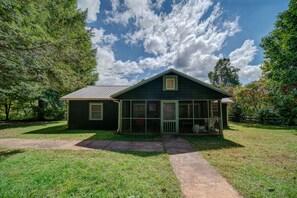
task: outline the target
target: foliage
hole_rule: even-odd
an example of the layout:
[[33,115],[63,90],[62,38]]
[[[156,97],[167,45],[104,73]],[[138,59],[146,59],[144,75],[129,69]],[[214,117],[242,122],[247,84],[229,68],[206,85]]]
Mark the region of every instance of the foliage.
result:
[[261,109],[265,107],[268,95],[267,90],[263,81],[258,81],[250,83],[243,87],[239,87],[234,91],[234,95],[233,99],[238,103],[246,115],[247,114],[253,114],[258,115]]
[[243,197],[296,197],[297,192],[296,183],[296,176],[297,168],[296,163],[297,157],[296,152],[297,132],[296,128],[273,126],[260,124],[230,123],[230,129],[224,130],[224,138],[217,137],[186,137],[196,150],[205,158],[240,192]]
[[232,66],[229,58],[222,58],[224,59],[219,59],[216,64],[213,72],[211,70],[208,74],[209,79],[212,84],[218,87],[231,86],[233,86],[240,85],[239,78],[237,73],[239,70],[239,69]]
[[297,124],[297,52],[297,0],[291,0],[288,10],[285,11],[279,14],[275,25],[275,29],[268,35],[262,39],[261,46],[265,51],[265,60],[262,66],[263,74],[265,81],[269,87],[270,97],[271,95],[271,101],[286,124]]
[[30,1],[4,0],[0,2],[0,102],[8,111],[19,99],[27,101],[30,101],[42,98],[42,94],[50,90],[54,91],[60,94],[64,94],[93,83],[97,79],[97,75],[94,71],[96,63],[94,52],[91,47],[91,41],[88,33],[85,29],[86,12],[82,12],[76,9],[76,0],[71,0],[53,1],[47,0],[41,1]]

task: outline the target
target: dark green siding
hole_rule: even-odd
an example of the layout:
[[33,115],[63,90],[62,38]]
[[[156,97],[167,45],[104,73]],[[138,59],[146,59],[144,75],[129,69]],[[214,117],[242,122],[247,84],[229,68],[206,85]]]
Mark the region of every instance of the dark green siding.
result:
[[[119,99],[147,99],[152,100],[152,99],[175,100],[183,100],[206,99],[219,99],[223,98],[227,96],[192,81],[181,76],[178,76],[178,91],[163,91],[163,77],[158,78],[141,86],[127,92],[117,97]],[[174,73],[170,73],[166,75],[177,75]]]
[[[113,130],[117,129],[118,117],[118,104],[110,100],[106,101],[97,101],[91,100],[93,101],[69,101],[69,114],[68,125],[69,129],[99,129],[97,130],[106,129]],[[89,103],[103,103],[103,120],[89,120]]]

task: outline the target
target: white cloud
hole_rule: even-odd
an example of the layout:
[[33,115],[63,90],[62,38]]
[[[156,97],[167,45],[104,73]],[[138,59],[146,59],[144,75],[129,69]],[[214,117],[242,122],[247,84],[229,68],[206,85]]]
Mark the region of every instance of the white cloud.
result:
[[254,43],[254,40],[246,40],[241,47],[236,49],[229,54],[229,57],[232,63],[235,67],[242,68],[249,65],[252,60],[253,60],[256,53],[258,51],[257,48]]
[[100,0],[78,0],[77,3],[77,7],[82,10],[85,11],[87,9],[88,9],[88,13],[87,20],[88,23],[93,22],[97,20],[97,13],[99,13],[100,9]]
[[[149,0],[135,1],[137,0],[124,0],[124,3],[117,0],[111,0],[112,11],[106,11],[107,17],[105,22],[126,26],[129,24],[129,32],[125,33],[121,38],[125,41],[127,45],[141,45],[146,53],[151,55],[148,57],[140,57],[137,61],[127,60],[129,61],[116,60],[115,56],[112,49],[112,45],[119,40],[115,35],[111,34],[105,35],[104,29],[96,29],[95,38],[91,39],[97,48],[98,69],[100,76],[99,84],[124,84],[131,83],[132,76],[135,82],[144,76],[144,70],[153,72],[155,71],[172,67],[205,81],[208,80],[207,73],[212,70],[217,60],[223,56],[220,53],[224,45],[227,38],[232,36],[240,30],[238,23],[240,17],[236,17],[232,20],[225,20],[222,16],[222,6],[218,3],[214,4],[212,0],[186,0],[179,3],[172,2],[172,12],[156,14],[155,10],[160,9],[165,0],[158,0],[153,2]],[[257,78],[260,70],[259,66],[251,66],[250,63],[257,51],[253,40],[246,40],[242,46],[230,53],[230,59],[234,65],[241,68],[240,79],[247,81]]]
[[156,0],[155,4],[153,5],[158,9],[160,9],[163,4],[165,1],[166,0]]
[[244,85],[245,84],[246,84],[250,82],[259,80],[259,78],[261,75],[262,71],[260,67],[260,65],[255,65],[253,66],[247,66],[243,68],[239,71],[239,77]]
[[[139,66],[151,68],[159,68],[172,66],[189,74],[203,79],[207,79],[207,74],[213,67],[218,59],[218,56],[214,54],[221,49],[226,39],[240,30],[237,17],[232,21],[225,21],[219,25],[220,18],[222,13],[220,4],[214,4],[208,0],[192,0],[173,5],[172,12],[166,15],[164,13],[160,15],[155,14],[149,1],[144,1],[140,4],[135,5],[133,0],[125,1],[127,9],[123,12],[115,12],[110,17],[108,21],[125,25],[133,18],[136,31],[128,33],[125,37],[127,43],[133,44],[142,43],[145,51],[156,56],[145,58],[139,61]],[[211,11],[209,16],[205,18],[205,14],[210,10]],[[125,21],[119,20],[126,16]]]
[[114,54],[110,47],[105,46],[103,47],[99,47],[98,46],[96,55],[97,63],[97,69],[99,73],[99,80],[96,84],[111,84],[126,85],[130,84],[134,82],[127,80],[128,76],[131,75],[139,74],[143,73],[143,71],[138,65],[135,61],[125,61],[125,62],[118,60],[117,62],[115,59]]
[[[114,44],[115,42],[119,40],[114,34],[104,34],[105,32],[106,31],[102,28],[96,29],[98,28],[92,28],[93,36],[92,35],[91,40],[92,42],[94,47],[105,45],[110,45],[110,46]],[[86,28],[89,29],[91,28]]]
[[93,33],[93,37],[91,37],[92,42],[94,45],[97,44],[101,43],[103,39],[104,35],[104,29],[100,28],[101,29],[94,28],[92,29]]
[[167,51],[166,40],[163,39],[157,36],[148,36],[145,40],[143,44],[146,52],[152,53],[156,55],[162,53],[162,54],[166,52]]
[[253,60],[257,52],[258,51],[256,46],[255,45],[254,40],[246,40],[241,47],[236,49],[229,54],[230,62],[231,60],[232,65],[238,68],[240,68],[239,74],[239,78],[243,84],[245,84],[249,82],[258,80],[260,76],[262,71],[260,67],[260,65],[250,65],[250,64]]

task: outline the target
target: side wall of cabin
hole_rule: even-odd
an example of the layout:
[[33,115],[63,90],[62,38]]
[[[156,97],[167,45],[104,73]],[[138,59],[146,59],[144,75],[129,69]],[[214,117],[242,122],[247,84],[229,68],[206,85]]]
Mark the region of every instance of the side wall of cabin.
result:
[[[69,100],[68,119],[68,128],[71,129],[81,129],[108,130],[116,130],[118,126],[118,104],[114,102],[111,100],[98,101],[94,100],[87,100],[89,101],[81,100],[76,100],[78,101],[71,100],[70,102]],[[90,113],[90,103],[102,103],[103,105],[103,119],[101,120],[90,120],[89,111]]]

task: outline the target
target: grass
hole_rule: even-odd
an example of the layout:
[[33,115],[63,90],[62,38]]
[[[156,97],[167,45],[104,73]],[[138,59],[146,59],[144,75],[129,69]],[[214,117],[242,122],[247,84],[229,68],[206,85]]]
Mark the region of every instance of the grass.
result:
[[1,197],[102,197],[181,197],[181,193],[178,181],[171,169],[167,153],[160,153],[128,152],[92,151],[52,150],[38,150],[30,149],[22,150],[0,149],[0,191]]
[[230,128],[224,131],[225,138],[215,137],[185,137],[195,148],[200,153],[238,190],[245,197],[297,197],[297,129],[293,128],[273,126],[257,124],[245,124],[231,123]]
[[59,121],[57,122],[37,122],[29,123],[31,122],[25,123],[0,123],[0,138],[14,138],[37,139],[49,139],[72,140],[87,140],[85,139],[94,140],[104,140],[127,141],[161,141],[161,136],[156,134],[157,135],[123,135],[115,134],[114,131],[92,130],[68,130],[66,121]]

